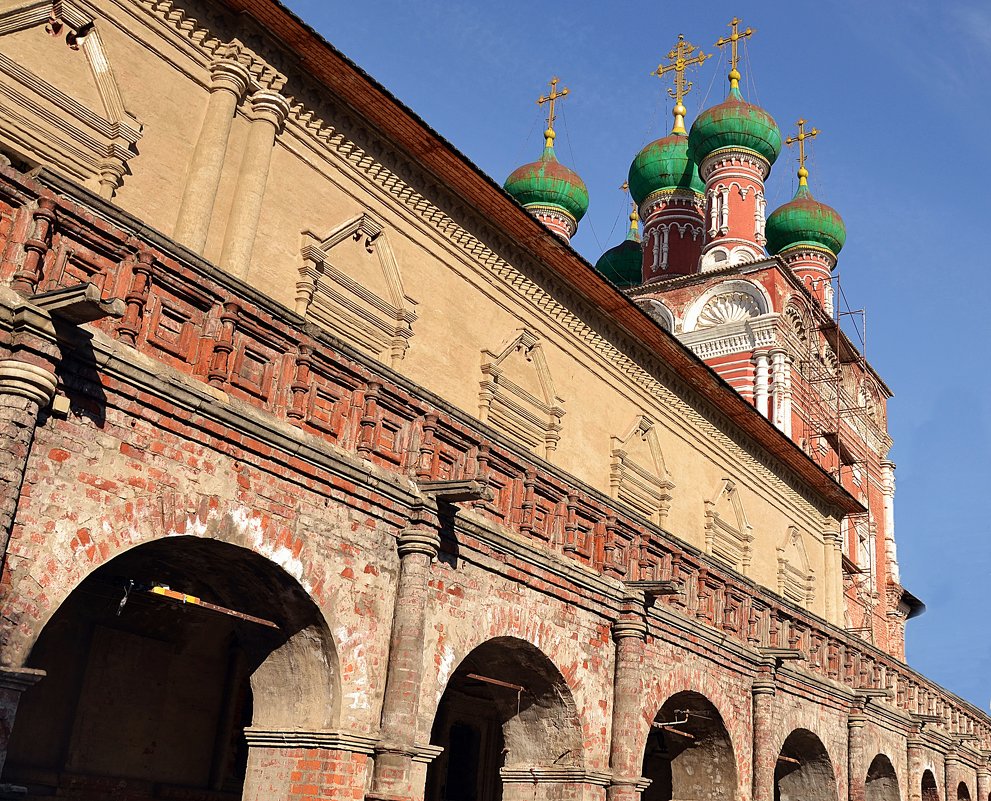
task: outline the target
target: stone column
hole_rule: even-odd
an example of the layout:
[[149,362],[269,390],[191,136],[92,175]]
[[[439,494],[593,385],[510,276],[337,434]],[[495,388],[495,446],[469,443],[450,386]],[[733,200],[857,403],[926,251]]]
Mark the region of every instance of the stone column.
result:
[[225,158],[235,111],[250,82],[250,75],[244,66],[234,60],[219,60],[211,64],[211,83],[209,100],[198,139],[191,160],[174,232],[175,239],[195,251],[201,252],[206,242]]
[[275,140],[289,112],[289,102],[279,93],[270,91],[258,91],[250,98],[252,119],[242,159],[233,201],[227,225],[220,263],[228,272],[240,278],[245,278],[248,272],[252,250],[260,218]]
[[776,427],[783,431],[785,426],[784,417],[785,371],[785,351],[780,349],[770,351],[772,374],[772,387],[774,401],[770,419]]
[[921,735],[921,725],[915,724],[907,739],[907,795],[908,801],[922,801],[921,785],[923,770],[923,741]]
[[839,626],[843,626],[844,611],[842,561],[842,545],[840,525],[834,518],[828,518],[825,527],[822,532],[823,544],[824,580],[825,584],[823,588],[827,620]]
[[855,703],[848,715],[848,784],[849,788],[848,801],[865,801],[867,767],[865,760],[864,727],[866,722],[863,703]]
[[[885,554],[887,566],[887,574],[896,582],[900,583],[900,573],[897,558],[897,551],[895,537],[894,513],[895,475],[895,463],[889,460],[881,460],[882,476],[882,490],[884,497],[884,534]],[[988,801],[987,797],[982,801]]]
[[991,798],[991,767],[987,762],[983,762],[978,766],[977,773],[977,801],[989,801]]
[[753,358],[755,366],[755,381],[754,394],[755,406],[762,415],[767,417],[769,412],[768,402],[769,396],[769,383],[770,373],[769,368],[768,355],[766,351],[755,351]]
[[791,378],[793,358],[786,355],[783,359],[783,364],[782,369],[783,373],[782,396],[781,404],[782,406],[782,430],[788,437],[792,437],[792,378]]
[[0,774],[2,772],[7,754],[11,732],[14,723],[18,705],[23,692],[45,676],[45,671],[26,668],[20,669],[0,668]]
[[376,748],[371,790],[366,797],[372,799],[410,799],[422,797],[423,787],[413,787],[414,761],[423,749],[416,746],[415,742],[422,676],[422,656],[424,649],[426,609],[431,560],[437,556],[440,542],[438,533],[424,524],[422,520],[424,509],[415,510],[411,526],[401,533],[397,542],[400,564],[393,619],[385,689],[383,701],[381,736]]
[[956,801],[957,797],[958,773],[960,758],[954,750],[949,750],[944,757],[944,798],[948,801]]
[[59,354],[51,318],[44,312],[24,302],[13,309],[12,338],[0,363],[0,453],[4,454],[3,466],[0,470],[0,567],[4,562],[35,434],[40,415],[48,408],[56,389],[55,367]]
[[613,636],[615,643],[615,664],[610,752],[611,783],[607,791],[608,801],[638,801],[640,796],[643,755],[635,746],[641,741],[638,730],[642,725],[641,712],[643,689],[642,674],[647,626],[644,617],[645,600],[642,593],[628,590],[620,617],[613,623]]
[[773,659],[762,664],[752,685],[753,707],[753,778],[752,801],[773,801],[775,796],[774,787],[774,776],[778,753],[775,737],[774,712],[774,700],[776,691],[775,672]]

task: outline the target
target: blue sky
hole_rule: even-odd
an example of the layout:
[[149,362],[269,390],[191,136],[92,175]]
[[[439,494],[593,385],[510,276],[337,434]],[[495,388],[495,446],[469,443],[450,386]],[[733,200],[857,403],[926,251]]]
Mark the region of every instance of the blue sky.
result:
[[[669,131],[671,104],[662,81],[650,75],[681,33],[709,53],[735,13],[756,29],[741,66],[743,96],[769,110],[787,136],[801,115],[823,131],[811,146],[810,184],[814,194],[843,214],[849,234],[837,268],[850,308],[867,310],[867,356],[896,394],[888,407],[897,469],[896,530],[903,583],[927,603],[928,612],[908,624],[909,664],[987,711],[991,697],[991,628],[987,612],[991,569],[988,497],[991,493],[991,381],[987,368],[991,209],[987,132],[991,123],[991,7],[985,2],[836,2],[802,3],[736,2],[628,4],[574,1],[570,3],[401,1],[362,3],[289,0],[289,6],[500,183],[516,167],[539,156],[543,126],[535,100],[553,74],[572,90],[558,116],[557,156],[580,173],[590,189],[590,210],[572,244],[591,262],[625,235],[628,206],[619,187],[641,145]],[[726,62],[718,54],[690,76],[696,87],[686,99],[689,125],[699,108],[720,102],[726,91]],[[785,150],[768,178],[768,211],[790,199],[796,186],[794,152]]]

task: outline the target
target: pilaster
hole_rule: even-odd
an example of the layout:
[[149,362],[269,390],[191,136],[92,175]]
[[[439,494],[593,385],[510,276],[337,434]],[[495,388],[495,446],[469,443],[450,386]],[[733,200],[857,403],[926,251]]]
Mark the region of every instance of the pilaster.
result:
[[977,801],[991,801],[991,766],[988,761],[986,754],[978,766],[976,775],[977,781]]
[[769,411],[770,370],[769,365],[768,352],[764,350],[758,350],[753,353],[753,362],[755,366],[755,378],[754,395],[755,407],[764,417],[768,417]]
[[921,785],[923,772],[923,748],[924,744],[921,734],[921,725],[915,724],[906,741],[907,761],[907,795],[908,801],[922,801]]
[[237,277],[246,278],[249,269],[252,251],[261,214],[275,140],[289,112],[289,103],[281,94],[271,91],[260,91],[251,96],[251,121],[226,230],[220,262],[221,266]]
[[234,114],[251,81],[251,77],[246,67],[232,58],[213,61],[211,68],[211,82],[209,99],[200,132],[190,163],[173,237],[195,251],[201,252],[206,241],[212,219],[214,206],[227,151]]

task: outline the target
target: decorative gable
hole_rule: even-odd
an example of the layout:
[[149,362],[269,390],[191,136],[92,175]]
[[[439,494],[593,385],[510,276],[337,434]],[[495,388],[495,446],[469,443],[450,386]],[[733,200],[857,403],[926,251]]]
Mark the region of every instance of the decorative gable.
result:
[[487,350],[482,351],[482,375],[479,409],[479,419],[496,427],[514,441],[546,458],[555,450],[560,439],[563,400],[557,396],[539,339],[536,334],[526,329],[521,329],[498,353]]
[[803,538],[797,527],[790,525],[782,544],[777,548],[778,556],[778,573],[777,577],[778,593],[789,600],[806,608],[810,607],[814,599],[814,573],[810,565]]
[[111,199],[127,171],[127,163],[136,153],[136,145],[142,134],[142,124],[127,111],[100,35],[99,23],[79,4],[66,0],[53,6],[51,0],[16,3],[0,13],[0,139],[18,155],[65,173],[96,190],[105,198]]
[[753,534],[742,505],[735,483],[728,479],[724,479],[713,498],[705,502],[705,551],[736,569],[746,575],[751,561]]
[[670,508],[671,494],[674,485],[670,480],[662,455],[654,423],[644,415],[639,415],[624,437],[612,437],[610,455],[610,485],[611,495],[634,509],[652,522],[663,526]]
[[417,302],[405,293],[399,268],[383,224],[365,213],[343,223],[322,238],[310,231],[302,231],[300,280],[297,284],[296,311],[384,362],[394,366],[404,358],[417,316],[413,310]]

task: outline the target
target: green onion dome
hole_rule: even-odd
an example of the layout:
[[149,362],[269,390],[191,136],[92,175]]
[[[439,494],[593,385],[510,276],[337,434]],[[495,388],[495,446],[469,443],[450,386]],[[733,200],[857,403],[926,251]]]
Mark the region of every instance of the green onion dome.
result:
[[806,182],[807,170],[799,170],[800,183],[794,199],[775,210],[767,219],[765,231],[768,252],[775,255],[802,248],[828,251],[835,258],[843,247],[846,237],[846,229],[841,217],[835,210],[813,198]]
[[699,176],[696,162],[689,156],[688,143],[688,136],[683,132],[674,133],[649,143],[638,153],[630,167],[628,181],[630,193],[638,205],[655,192],[679,189],[688,189],[704,195],[705,187]]
[[755,152],[772,165],[780,153],[782,142],[780,130],[772,117],[760,107],[747,103],[743,98],[738,88],[739,72],[730,72],[731,87],[728,97],[724,102],[706,110],[697,117],[689,132],[689,149],[696,162],[700,164],[711,154],[723,148],[745,149]]
[[631,223],[629,233],[623,242],[606,251],[598,260],[595,265],[595,270],[619,288],[626,289],[638,286],[643,283],[642,274],[642,248],[638,230],[638,214],[634,211],[630,216]]
[[577,223],[587,212],[589,200],[588,191],[584,182],[574,171],[558,162],[553,148],[554,132],[548,129],[545,133],[545,148],[539,160],[519,167],[505,180],[504,189],[526,208],[539,207],[555,209],[566,213]]

